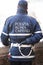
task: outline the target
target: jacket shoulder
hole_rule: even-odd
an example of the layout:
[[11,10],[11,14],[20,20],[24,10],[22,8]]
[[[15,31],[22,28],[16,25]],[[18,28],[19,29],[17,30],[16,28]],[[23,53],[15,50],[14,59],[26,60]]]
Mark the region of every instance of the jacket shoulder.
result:
[[5,23],[9,24],[9,22],[10,24],[12,20],[15,19],[16,16],[9,16],[5,21]]
[[35,24],[39,22],[34,18],[30,16],[29,19],[30,17],[31,22]]

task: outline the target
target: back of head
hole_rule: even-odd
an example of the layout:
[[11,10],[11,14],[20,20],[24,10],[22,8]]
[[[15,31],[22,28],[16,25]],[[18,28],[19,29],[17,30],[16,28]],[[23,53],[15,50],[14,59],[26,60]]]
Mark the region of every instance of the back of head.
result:
[[20,12],[24,13],[22,12],[27,13],[27,7],[28,5],[26,0],[20,0],[18,4],[18,10],[19,14]]

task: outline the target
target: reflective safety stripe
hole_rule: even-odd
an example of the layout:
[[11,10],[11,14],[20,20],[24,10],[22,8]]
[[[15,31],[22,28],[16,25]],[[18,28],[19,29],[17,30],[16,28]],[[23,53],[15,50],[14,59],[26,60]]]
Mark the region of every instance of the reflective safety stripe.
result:
[[34,56],[10,56],[13,58],[28,58],[26,59],[30,58],[34,58],[36,56],[32,55]]
[[35,56],[36,55],[26,56],[15,56],[11,55],[11,53],[7,54],[9,55],[10,54],[10,57],[15,58],[19,58],[17,59],[21,58],[25,58],[23,59],[28,58],[26,59],[30,58],[34,58]]
[[34,33],[42,33],[42,31],[37,31]]
[[[28,36],[32,35],[32,33],[26,34],[27,33],[19,34],[14,33],[16,34],[8,33],[10,34],[8,34],[4,32],[1,33],[7,36],[9,35],[10,36]],[[37,31],[34,33],[42,33],[42,31]]]
[[11,34],[10,32],[9,36],[28,36],[33,35],[31,33],[29,34],[24,33],[20,34]]
[[8,34],[4,32],[1,33],[3,34],[7,36],[8,36]]
[[23,45],[22,43],[21,45],[18,43],[13,44],[15,43],[11,43],[11,48],[12,46],[16,47],[20,47],[18,46],[23,47],[32,47],[32,45],[31,44],[27,45]]
[[31,47],[31,45],[22,45],[19,47]]
[[10,33],[8,34],[4,32],[2,32],[4,35],[9,36],[7,35],[12,36],[28,36],[32,35],[32,33],[26,34],[27,33],[18,34],[14,33],[16,34]]

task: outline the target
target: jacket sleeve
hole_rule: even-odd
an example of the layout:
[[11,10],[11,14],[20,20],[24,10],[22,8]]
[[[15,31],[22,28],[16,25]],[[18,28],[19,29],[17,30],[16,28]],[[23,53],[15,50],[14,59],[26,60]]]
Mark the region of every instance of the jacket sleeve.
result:
[[42,37],[42,33],[39,23],[35,20],[36,23],[34,28],[33,33],[31,36],[32,37],[25,38],[27,39],[22,42],[23,43],[25,43],[34,45],[34,44],[39,42]]
[[7,46],[9,45],[9,17],[5,22],[4,26],[3,31],[1,34],[1,40],[4,45]]

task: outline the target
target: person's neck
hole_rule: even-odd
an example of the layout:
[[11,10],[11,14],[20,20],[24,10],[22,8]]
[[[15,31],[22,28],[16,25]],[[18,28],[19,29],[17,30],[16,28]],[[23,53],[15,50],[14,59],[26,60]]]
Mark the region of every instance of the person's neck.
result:
[[22,8],[18,8],[17,13],[20,14],[27,14],[27,10],[26,10]]

